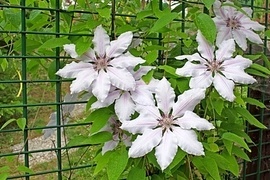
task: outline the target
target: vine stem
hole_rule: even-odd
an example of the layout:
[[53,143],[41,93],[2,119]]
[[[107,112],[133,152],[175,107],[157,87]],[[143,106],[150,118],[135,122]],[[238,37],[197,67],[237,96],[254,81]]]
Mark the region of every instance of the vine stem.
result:
[[187,155],[187,159],[189,171],[189,179],[192,180],[193,180],[193,178],[191,166],[190,162],[189,155]]

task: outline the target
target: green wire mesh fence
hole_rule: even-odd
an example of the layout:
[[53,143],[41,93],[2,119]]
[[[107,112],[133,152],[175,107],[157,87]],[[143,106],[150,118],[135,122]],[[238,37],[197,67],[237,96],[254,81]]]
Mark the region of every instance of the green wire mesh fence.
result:
[[[0,131],[0,172],[3,178],[16,179],[91,179],[94,164],[92,163],[93,157],[90,152],[92,147],[86,143],[77,144],[72,141],[73,136],[88,134],[87,127],[91,124],[82,118],[83,110],[87,101],[82,97],[78,100],[73,101],[63,98],[68,90],[68,85],[71,80],[62,80],[54,73],[70,60],[63,52],[62,45],[72,42],[76,42],[78,52],[85,52],[90,45],[90,40],[93,35],[93,29],[100,24],[110,30],[110,38],[115,39],[120,33],[130,30],[134,30],[134,26],[140,25],[140,31],[135,33],[135,39],[140,37],[155,44],[152,48],[156,48],[164,43],[164,37],[162,33],[155,35],[147,35],[143,29],[149,26],[158,19],[146,11],[139,13],[149,1],[143,0],[113,0],[109,1],[89,0],[66,1],[56,0],[0,0],[0,34],[0,64],[1,68],[0,75],[0,126],[4,125],[7,120],[14,121]],[[250,127],[247,130],[255,144],[251,145],[252,153],[250,154],[251,162],[243,162],[241,173],[241,179],[270,179],[270,130],[263,130]],[[172,1],[171,3],[179,3],[173,11],[180,13],[181,17],[174,20],[178,23],[179,34],[184,33],[195,25],[186,18],[188,11],[208,11],[200,1]],[[269,29],[269,0],[243,0],[238,2],[254,10],[254,18]],[[258,80],[259,84],[250,89],[249,94],[265,103],[269,108],[270,104],[269,84],[268,80]],[[250,111],[269,128],[269,111],[250,106]],[[158,59],[158,63],[162,63],[165,55],[163,49],[148,49],[150,59]],[[192,40],[182,34],[179,45],[181,52],[185,53],[187,46],[192,47]],[[45,141],[42,136],[42,131],[54,129],[56,133],[55,137]],[[263,51],[269,58],[268,41],[265,37]],[[50,116],[55,117],[56,123],[46,126]],[[249,54],[256,54],[256,47],[250,46]],[[68,116],[71,120],[68,124],[62,121],[64,115]],[[64,108],[73,106],[68,113],[63,114]],[[160,0],[157,8],[162,10],[164,3]],[[133,53],[139,53],[133,48]],[[171,52],[171,58],[175,57]],[[48,146],[42,147],[45,143]],[[74,112],[80,112],[75,115]]]

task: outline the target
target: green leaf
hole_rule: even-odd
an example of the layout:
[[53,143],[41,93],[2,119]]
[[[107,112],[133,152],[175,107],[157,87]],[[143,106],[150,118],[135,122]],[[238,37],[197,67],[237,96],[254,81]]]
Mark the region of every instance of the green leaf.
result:
[[233,142],[225,139],[223,139],[223,142],[229,154],[231,155],[233,146]]
[[138,167],[135,167],[131,168],[131,169],[128,175],[127,180],[144,180],[146,178],[146,174],[145,170]]
[[100,133],[95,133],[95,134],[89,137],[82,142],[85,144],[99,144],[104,143],[112,139],[112,134],[108,132],[98,132]]
[[168,13],[170,14],[166,14],[164,15],[155,22],[153,26],[150,30],[150,33],[158,32],[159,30],[167,25],[173,21],[178,15],[178,13]]
[[270,30],[267,30],[263,33],[265,33],[265,37],[266,35],[269,39],[270,37]]
[[202,1],[204,4],[206,8],[210,10],[215,1],[216,0],[202,0]]
[[98,14],[102,17],[107,19],[110,18],[111,14],[111,10],[108,8],[103,8],[101,9],[97,9]]
[[6,172],[10,171],[10,167],[6,165],[7,166],[4,166],[0,168],[0,172]]
[[249,104],[257,106],[261,108],[266,108],[266,107],[263,103],[256,99],[247,97],[248,98],[243,98],[244,101]]
[[10,173],[0,173],[0,180],[6,180],[8,178],[9,174]]
[[11,24],[16,28],[20,28],[19,27],[21,23],[21,12],[19,10],[11,8],[3,8],[3,14],[6,21]]
[[83,142],[89,138],[89,136],[84,136],[81,135],[73,137],[70,141],[69,139],[69,141],[67,145],[66,144],[67,147],[76,146],[84,144],[85,144],[87,143]]
[[21,172],[26,173],[33,174],[34,173],[33,170],[32,170],[28,167],[21,165],[17,167],[17,170]]
[[247,109],[239,107],[234,108],[234,110],[239,114],[251,124],[255,126],[263,129],[267,129],[267,127],[257,120]]
[[[5,71],[8,66],[8,62],[6,58],[1,58],[0,61],[0,65],[3,71]],[[1,55],[1,54],[0,53],[0,55]]]
[[26,124],[26,119],[24,118],[20,118],[16,120],[17,124],[22,131],[24,131]]
[[93,134],[97,132],[107,124],[108,120],[112,114],[112,112],[107,108],[100,108],[102,109],[98,109],[91,113],[87,118],[89,120],[93,122],[92,127],[91,125],[90,133]]
[[140,20],[148,16],[149,16],[153,15],[153,11],[151,10],[145,10],[140,12],[137,14],[137,15],[136,19],[139,20]]
[[206,150],[205,155],[206,157],[210,157],[210,158],[214,159],[218,167],[225,170],[228,170],[229,162],[222,156],[220,154],[207,151]]
[[265,67],[261,65],[253,63],[250,67],[251,68],[262,72],[266,74],[266,75],[270,75],[270,70],[269,70]]
[[95,160],[97,161],[97,164],[94,171],[94,175],[98,174],[102,169],[106,167],[109,161],[109,159],[112,153],[114,152],[111,151],[106,152],[103,156],[101,153],[93,160]]
[[169,167],[165,169],[165,171],[166,173],[166,169],[170,169],[170,170],[177,166],[184,158],[186,156],[186,152],[182,151],[184,150],[179,149],[178,150],[173,160],[169,166],[167,166]]
[[233,146],[232,153],[234,154],[242,159],[243,159],[250,162],[251,161],[247,154],[245,153],[243,149],[236,146]]
[[166,72],[177,77],[179,76],[175,73],[176,69],[173,67],[166,65],[162,65],[157,67],[159,68],[157,69],[162,69]]
[[229,162],[229,166],[228,167],[230,172],[232,172],[235,176],[239,176],[239,165],[235,157],[229,154],[227,153],[229,152],[224,151],[221,155]]
[[201,32],[204,37],[213,45],[216,37],[217,31],[216,26],[212,19],[209,15],[202,13],[201,13],[195,17],[195,23],[198,28]]
[[213,179],[218,180],[222,180],[220,179],[219,170],[217,164],[215,160],[209,157],[204,157],[202,160],[203,163],[206,170],[213,178]]
[[240,137],[237,135],[233,133],[227,132],[222,135],[222,139],[225,139],[232,142],[236,143],[250,152],[251,151],[250,149],[242,137]]
[[110,159],[107,168],[108,179],[111,180],[115,180],[119,179],[120,176],[125,169],[128,162],[128,153],[126,149],[124,148],[123,148],[119,151],[114,151],[110,157]]
[[17,120],[15,119],[11,119],[7,121],[2,125],[2,127],[0,129],[1,130],[7,126],[11,123]]
[[146,62],[149,64],[150,64],[156,61],[158,57],[158,51],[152,51],[148,53],[145,57]]
[[220,98],[216,98],[212,101],[213,107],[213,108],[220,116],[222,112],[224,107],[224,101]]
[[254,75],[265,78],[267,78],[269,77],[260,71],[254,69],[248,68],[244,71],[247,72],[249,74]]
[[71,43],[70,40],[69,40],[66,38],[53,38],[51,39],[50,39],[43,43],[39,48],[40,49],[46,49],[50,48],[49,49],[58,47],[62,47],[63,45]]

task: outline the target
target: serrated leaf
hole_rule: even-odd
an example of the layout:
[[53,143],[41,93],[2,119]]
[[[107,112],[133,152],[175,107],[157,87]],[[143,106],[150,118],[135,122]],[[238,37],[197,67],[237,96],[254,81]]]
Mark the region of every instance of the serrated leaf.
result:
[[71,43],[69,39],[65,38],[53,38],[51,39],[50,39],[43,43],[38,49],[49,49],[58,47],[62,47],[63,45]]
[[201,32],[204,37],[213,45],[216,37],[217,31],[216,26],[214,22],[210,16],[204,13],[200,13],[200,14],[196,16],[195,21],[195,23],[198,28]]
[[28,167],[21,165],[17,167],[17,170],[21,172],[26,173],[32,174],[35,172]]
[[260,122],[246,109],[239,107],[234,108],[234,110],[239,114],[246,120],[251,124],[255,126],[263,129],[267,129],[267,127]]
[[124,148],[123,148],[119,151],[114,151],[110,157],[110,159],[107,168],[108,179],[111,180],[117,180],[125,169],[128,162],[128,153],[126,149]]
[[164,15],[155,22],[153,26],[150,30],[150,33],[158,32],[159,30],[167,25],[173,21],[178,15],[178,13],[168,13],[170,14],[166,14]]
[[243,98],[244,101],[249,104],[257,106],[261,108],[266,108],[266,107],[263,103],[258,100],[253,98],[247,97],[248,98]]
[[240,137],[237,135],[233,133],[227,132],[222,135],[222,139],[225,139],[232,142],[236,143],[250,152],[251,151],[250,149],[242,137]]
[[16,120],[16,122],[19,127],[22,131],[24,131],[26,124],[26,119],[24,118],[20,118]]
[[133,167],[129,172],[127,179],[128,180],[144,180],[146,177],[146,173],[144,169],[137,167]]

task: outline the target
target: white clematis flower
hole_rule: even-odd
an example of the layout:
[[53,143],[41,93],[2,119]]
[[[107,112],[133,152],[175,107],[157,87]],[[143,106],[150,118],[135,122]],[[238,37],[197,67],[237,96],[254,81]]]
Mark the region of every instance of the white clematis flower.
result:
[[77,93],[85,90],[87,91],[91,91],[100,101],[104,101],[108,95],[111,85],[125,91],[134,90],[136,86],[135,80],[131,73],[128,70],[128,68],[133,68],[137,65],[146,61],[138,57],[135,57],[128,53],[123,54],[126,51],[132,40],[132,32],[127,32],[120,35],[118,39],[110,42],[109,37],[105,31],[102,26],[98,26],[95,31],[93,41],[94,46],[94,50],[90,48],[86,53],[79,57],[75,50],[75,44],[70,44],[64,45],[64,50],[73,58],[81,61],[79,62],[73,62],[67,65],[56,73],[58,75],[65,78],[76,78],[72,83],[70,89],[72,93]]
[[[257,22],[256,21],[252,21],[249,17],[235,8],[230,6],[222,6],[220,1],[216,0],[214,4],[214,10],[216,17],[213,18],[214,21],[218,30],[217,38],[216,43],[218,47],[222,47],[219,45],[225,40],[232,39],[230,38],[234,39],[241,49],[246,50],[247,48],[247,39],[254,43],[258,44],[262,44],[263,43],[261,39],[258,34],[254,33],[253,30],[258,31],[262,31],[265,27]],[[243,7],[242,10],[248,14],[251,17],[252,12],[251,8]],[[225,3],[229,4],[233,4],[234,3],[228,1]]]
[[[202,35],[199,30],[196,39],[199,45],[198,50],[200,54],[196,53],[192,55],[182,55],[175,58],[180,60],[184,59],[188,59],[185,65],[181,68],[176,69],[176,74],[183,76],[190,77],[191,75],[191,79],[188,85],[192,88],[207,88],[213,83],[214,87],[222,97],[229,101],[233,101],[235,98],[233,91],[234,87],[234,82],[245,84],[251,84],[257,81],[253,77],[244,72],[244,69],[248,67],[252,64],[252,61],[243,57],[239,55],[232,59],[233,52],[235,51],[235,45],[233,39],[230,39],[222,42],[219,49],[214,53],[214,47],[210,45],[207,41]],[[197,60],[200,63],[192,63]]]
[[135,80],[136,84],[135,90],[131,91],[123,91],[118,89],[112,88],[111,89],[107,97],[103,102],[99,101],[96,102],[92,104],[91,109],[96,109],[109,106],[115,102],[115,112],[121,122],[128,120],[129,120],[131,115],[135,112],[136,106],[137,104],[142,105],[152,105],[153,101],[152,91],[151,93],[150,88],[141,78],[142,76],[146,74],[152,69],[154,69],[154,67],[150,66],[142,66],[136,71],[130,70],[136,81]]
[[201,89],[191,89],[178,96],[178,100],[174,103],[175,94],[173,89],[167,79],[163,78],[157,85],[155,94],[157,105],[147,106],[138,106],[139,117],[133,120],[123,122],[121,128],[128,131],[133,134],[140,133],[136,140],[132,144],[129,150],[129,157],[137,158],[143,156],[151,151],[155,147],[155,154],[157,161],[161,168],[163,170],[169,166],[177,152],[178,147],[190,154],[197,155],[204,155],[204,151],[202,143],[197,140],[197,135],[193,129],[202,130],[209,130],[214,128],[214,126],[206,120],[192,112],[195,107],[205,96],[205,90]]
[[108,122],[100,131],[100,132],[105,131],[112,133],[113,137],[112,137],[113,139],[104,143],[104,145],[102,148],[102,155],[103,155],[108,151],[110,151],[116,148],[120,141],[124,141],[123,142],[127,147],[131,146],[131,136],[129,136],[122,131],[122,129],[120,129],[121,123],[115,116],[111,116],[108,121]]

